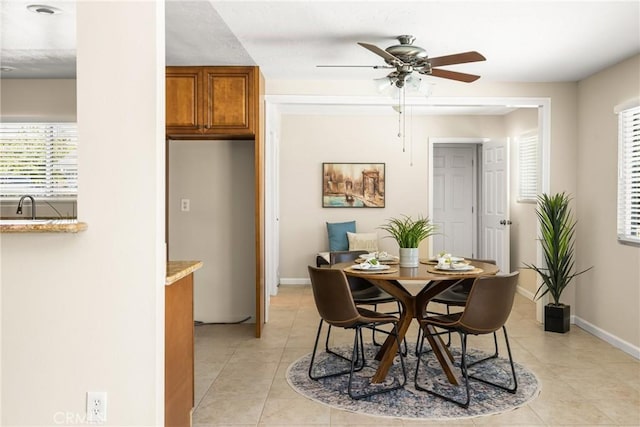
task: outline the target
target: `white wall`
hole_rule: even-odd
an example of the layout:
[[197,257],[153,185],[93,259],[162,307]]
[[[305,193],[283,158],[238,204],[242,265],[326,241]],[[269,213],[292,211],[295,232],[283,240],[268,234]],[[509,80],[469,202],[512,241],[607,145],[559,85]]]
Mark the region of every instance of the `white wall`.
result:
[[617,117],[612,110],[616,105],[635,97],[640,97],[640,54],[586,79],[579,83],[579,148],[576,158],[577,164],[578,190],[576,196],[578,211],[576,263],[579,270],[594,265],[592,270],[578,277],[576,281],[576,315],[584,326],[606,337],[610,334],[624,340],[635,349],[636,356],[640,358],[640,248],[619,244],[616,239],[617,195]]
[[[169,260],[203,260],[203,267],[194,273],[194,320],[206,322],[236,322],[255,315],[255,269],[251,268],[255,259],[254,200],[254,141],[171,141],[169,152],[169,202],[168,206],[169,224]],[[181,199],[190,199],[190,212],[183,212],[180,208]]]
[[76,234],[2,234],[0,244],[2,303],[2,426],[49,426],[70,418],[69,424],[81,424],[85,413],[87,391],[108,391],[108,425],[154,426],[163,424],[164,234],[164,8],[163,2],[79,2],[77,6],[77,113],[79,132],[79,218],[88,223],[88,231]]
[[519,287],[532,296],[537,292],[536,272],[522,267],[524,263],[537,264],[537,227],[536,204],[518,202],[519,184],[519,146],[516,139],[524,132],[538,129],[538,109],[519,109],[505,116],[506,131],[512,142],[510,154],[510,217],[512,224],[510,229],[511,235],[510,257],[511,271],[520,270]]

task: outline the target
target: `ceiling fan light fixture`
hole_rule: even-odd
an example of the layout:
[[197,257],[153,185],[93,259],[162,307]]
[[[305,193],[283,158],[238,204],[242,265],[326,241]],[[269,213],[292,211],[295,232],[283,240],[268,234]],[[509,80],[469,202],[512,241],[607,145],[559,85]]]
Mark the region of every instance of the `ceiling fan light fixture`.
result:
[[380,93],[385,93],[389,92],[390,88],[394,87],[397,79],[398,78],[387,76],[381,78],[373,79],[375,89]]
[[417,76],[412,75],[408,77],[405,81],[406,87],[411,93],[416,93],[423,96],[427,97],[431,95],[433,87],[433,83],[427,81]]
[[37,14],[42,15],[49,16],[61,13],[63,11],[62,10],[52,6],[46,5],[38,5],[34,4],[32,5],[28,5],[27,8],[30,11]]

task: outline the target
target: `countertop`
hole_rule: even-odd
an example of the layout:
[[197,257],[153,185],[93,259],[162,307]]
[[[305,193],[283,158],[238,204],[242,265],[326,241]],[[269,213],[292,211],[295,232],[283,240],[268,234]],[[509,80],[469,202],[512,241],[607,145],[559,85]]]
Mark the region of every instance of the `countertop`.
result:
[[33,221],[27,220],[0,220],[0,233],[49,233],[53,232],[58,233],[75,233],[86,230],[88,227],[87,223],[76,221],[78,220],[62,219],[53,219],[49,220],[37,220]]
[[201,261],[168,261],[166,267],[166,279],[165,284],[170,285],[199,269],[204,265]]

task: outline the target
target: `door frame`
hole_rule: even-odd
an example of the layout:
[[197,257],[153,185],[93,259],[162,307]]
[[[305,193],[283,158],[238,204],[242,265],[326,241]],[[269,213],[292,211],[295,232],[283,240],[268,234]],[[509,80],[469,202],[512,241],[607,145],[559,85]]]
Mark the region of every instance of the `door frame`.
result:
[[[277,155],[278,149],[272,145],[280,143],[273,135],[280,135],[280,117],[283,110],[290,112],[303,112],[309,115],[319,108],[326,112],[326,107],[346,106],[353,109],[362,106],[370,106],[393,107],[397,102],[389,97],[375,96],[335,96],[313,95],[265,95],[264,99],[266,116],[265,125],[265,200],[274,200],[276,206],[269,212],[265,212],[265,247],[279,253],[279,244],[274,239],[278,229],[277,216],[279,200],[273,199],[278,193],[279,176],[272,170],[274,162],[273,156]],[[551,99],[548,97],[409,97],[405,101],[407,106],[454,107],[472,107],[477,106],[527,108],[538,108],[538,129],[541,147],[541,192],[550,193]],[[269,293],[268,289],[278,289],[278,257],[265,252],[265,260],[266,270],[273,273],[265,277],[265,313],[268,313]],[[536,320],[543,322],[544,305],[548,303],[548,296],[536,300]],[[541,245],[537,243],[537,262],[540,266],[543,262]]]

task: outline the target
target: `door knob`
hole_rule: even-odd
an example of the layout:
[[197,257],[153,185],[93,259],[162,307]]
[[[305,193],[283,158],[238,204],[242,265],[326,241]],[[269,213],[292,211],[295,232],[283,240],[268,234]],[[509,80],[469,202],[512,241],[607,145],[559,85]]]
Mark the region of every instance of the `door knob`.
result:
[[511,225],[512,223],[512,221],[510,220],[501,220],[500,223],[502,225]]

